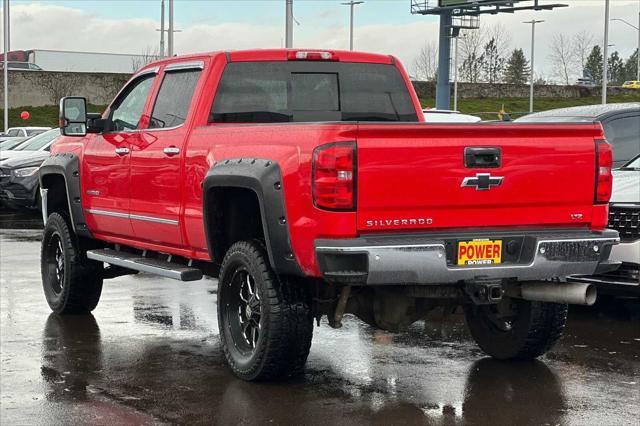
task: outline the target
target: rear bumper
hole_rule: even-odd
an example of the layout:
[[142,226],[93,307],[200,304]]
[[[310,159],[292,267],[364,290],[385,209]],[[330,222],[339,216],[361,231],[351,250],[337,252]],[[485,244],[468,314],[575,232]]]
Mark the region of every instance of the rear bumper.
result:
[[[329,281],[368,285],[399,284],[444,284],[470,280],[515,279],[522,281],[542,280],[577,275],[590,275],[607,268],[612,269],[607,262],[612,246],[618,243],[618,232],[610,230],[602,232],[577,231],[567,232],[516,232],[506,233],[495,232],[448,234],[438,234],[415,236],[369,236],[346,240],[316,240],[315,249],[319,266],[324,278]],[[468,239],[487,238],[520,239],[519,254],[510,261],[494,266],[456,266],[452,258],[451,246]]]

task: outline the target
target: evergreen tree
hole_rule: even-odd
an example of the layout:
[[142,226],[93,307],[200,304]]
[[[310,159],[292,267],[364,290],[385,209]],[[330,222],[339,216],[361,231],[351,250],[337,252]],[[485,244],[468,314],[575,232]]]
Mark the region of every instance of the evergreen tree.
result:
[[637,80],[638,78],[637,73],[638,75],[638,48],[630,57],[629,57],[625,63],[624,70],[624,81]]
[[526,84],[530,75],[530,67],[522,49],[514,49],[507,62],[504,77],[504,81],[509,84]]
[[608,59],[608,81],[614,84],[622,85],[624,78],[624,62],[620,57],[618,52],[614,51]]
[[587,58],[584,70],[585,77],[590,77],[594,83],[601,83],[603,75],[603,55],[600,46],[597,45],[593,47],[591,52]]

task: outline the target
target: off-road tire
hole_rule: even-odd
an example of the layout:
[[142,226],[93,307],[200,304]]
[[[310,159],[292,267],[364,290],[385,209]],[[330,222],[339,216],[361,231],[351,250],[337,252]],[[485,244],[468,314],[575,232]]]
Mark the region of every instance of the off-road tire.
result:
[[[103,267],[102,263],[89,260],[72,230],[69,219],[60,213],[52,213],[48,218],[43,234],[41,250],[41,273],[45,297],[52,311],[58,314],[82,314],[90,312],[97,306],[101,293],[103,281],[102,273]],[[62,273],[56,270],[58,252],[62,254],[60,265],[62,269]]]
[[488,309],[492,309],[490,305],[478,306],[468,305],[465,309],[466,322],[469,330],[476,343],[487,354],[494,358],[502,360],[529,360],[539,357],[551,349],[561,336],[566,323],[568,308],[566,304],[527,301],[520,299],[504,299],[502,303],[512,303],[516,310],[511,322],[511,329],[506,331],[497,327],[489,318]]
[[[222,346],[227,363],[235,375],[244,380],[251,381],[265,381],[281,379],[300,372],[304,366],[309,353],[313,331],[313,320],[307,298],[301,285],[279,278],[271,268],[266,251],[260,241],[241,241],[232,245],[226,254],[221,267],[218,288],[218,321]],[[254,347],[247,350],[239,340],[233,330],[233,315],[239,315],[234,304],[234,276],[241,270],[249,273],[253,278],[260,300],[260,331]]]

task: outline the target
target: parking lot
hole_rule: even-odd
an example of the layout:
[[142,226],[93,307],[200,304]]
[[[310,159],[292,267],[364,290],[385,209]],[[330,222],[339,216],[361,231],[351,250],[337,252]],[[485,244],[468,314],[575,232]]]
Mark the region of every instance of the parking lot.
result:
[[572,308],[566,333],[555,349],[535,363],[502,363],[485,358],[467,335],[460,315],[443,320],[436,311],[428,327],[419,321],[408,334],[396,335],[374,330],[350,316],[341,331],[324,326],[316,328],[311,353],[303,376],[278,384],[250,384],[235,378],[225,365],[218,335],[215,280],[183,283],[145,275],[123,277],[106,282],[100,304],[92,316],[51,316],[41,290],[39,266],[39,238],[38,217],[4,213],[0,216],[4,229],[0,230],[1,276],[0,306],[2,375],[0,386],[2,424],[162,424],[167,423],[272,424],[579,424],[616,425],[637,423],[640,412],[640,303],[628,301],[607,302],[595,308]]

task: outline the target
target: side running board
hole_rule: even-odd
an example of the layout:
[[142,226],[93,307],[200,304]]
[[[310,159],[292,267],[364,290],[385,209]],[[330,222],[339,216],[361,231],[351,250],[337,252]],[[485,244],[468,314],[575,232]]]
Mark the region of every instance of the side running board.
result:
[[203,275],[202,271],[196,268],[191,267],[158,259],[144,257],[140,255],[111,249],[97,249],[86,252],[87,258],[117,266],[139,271],[153,274],[182,281],[194,281],[202,279]]

